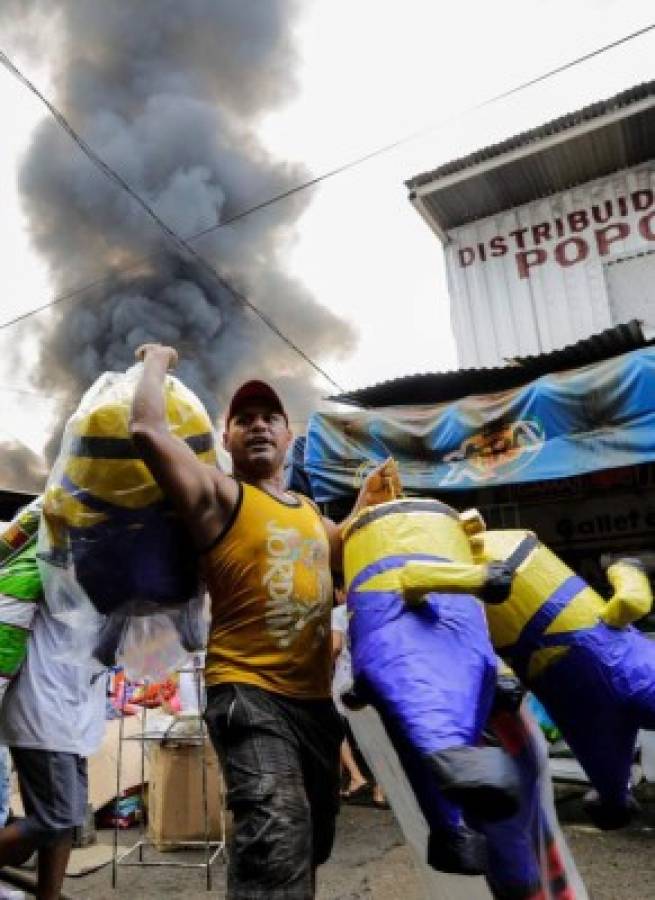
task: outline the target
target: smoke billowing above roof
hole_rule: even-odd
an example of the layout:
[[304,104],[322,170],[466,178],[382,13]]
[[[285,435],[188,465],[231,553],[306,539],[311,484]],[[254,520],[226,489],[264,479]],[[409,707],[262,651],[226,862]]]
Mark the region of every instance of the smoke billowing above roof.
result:
[[[187,238],[304,179],[302,167],[272,160],[257,140],[255,132],[260,115],[293,96],[296,58],[290,31],[300,3],[289,0],[34,0],[18,4],[9,0],[0,17],[27,16],[51,68],[54,90],[51,98],[86,142],[140,194],[175,233]],[[157,227],[130,197],[96,169],[51,117],[43,119],[19,172],[19,186],[34,245],[48,262],[55,294],[107,276],[101,284],[58,308],[56,320],[44,331],[38,377],[41,383],[76,398],[101,371],[128,367],[135,348],[146,340],[171,343],[181,350],[180,377],[201,396],[213,415],[220,412],[236,381],[255,374],[276,382],[293,414],[302,416],[317,398],[310,384],[313,373],[302,360],[209,274],[173,249]],[[295,225],[309,198],[306,192],[200,238],[193,246],[310,356],[323,361],[352,347],[350,328],[314,301],[305,288],[285,272],[284,254],[295,233]]]

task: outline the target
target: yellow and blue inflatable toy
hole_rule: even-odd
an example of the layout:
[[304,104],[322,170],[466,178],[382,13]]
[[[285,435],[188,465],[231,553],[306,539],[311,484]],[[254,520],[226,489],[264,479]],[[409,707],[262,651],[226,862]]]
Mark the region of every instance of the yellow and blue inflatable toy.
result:
[[[46,569],[56,580],[64,575],[76,589],[64,592],[82,606],[86,600],[102,620],[96,657],[111,665],[126,617],[181,610],[199,591],[197,557],[185,529],[136,451],[129,436],[129,418],[139,365],[124,374],[106,373],[89,389],[66,426],[59,455],[48,482],[43,501],[43,525],[40,536],[40,554],[47,564]],[[213,430],[208,415],[198,398],[175,378],[168,375],[165,385],[165,403],[170,430],[188,443],[202,461],[216,464]],[[59,592],[50,587],[46,578],[46,597],[48,601]]]
[[357,700],[375,707],[396,750],[430,830],[427,861],[437,870],[475,875],[487,871],[487,857],[485,836],[467,824],[467,817],[488,821],[511,816],[518,807],[519,776],[509,756],[497,747],[478,746],[492,706],[498,668],[480,603],[475,598],[431,593],[418,608],[404,603],[401,577],[404,567],[413,562],[436,562],[446,559],[472,563],[469,541],[454,509],[436,501],[399,499],[361,511],[344,532],[344,573],[348,592],[349,634]]
[[[587,799],[588,813],[601,828],[616,828],[628,822],[635,806],[630,789],[630,773],[638,729],[655,729],[655,645],[630,624],[650,611],[652,596],[649,581],[638,562],[627,560],[614,564],[606,573],[615,593],[607,602],[530,532],[524,531],[486,531],[479,515],[472,511],[461,515],[471,536],[472,564],[455,566],[442,562],[415,562],[402,570],[403,592],[410,605],[430,597],[433,590],[477,594],[488,601],[486,608],[491,637],[496,651],[543,704],[587,774],[595,790]],[[491,582],[502,587],[494,592],[488,588]],[[435,541],[431,549],[438,554],[441,545]]]

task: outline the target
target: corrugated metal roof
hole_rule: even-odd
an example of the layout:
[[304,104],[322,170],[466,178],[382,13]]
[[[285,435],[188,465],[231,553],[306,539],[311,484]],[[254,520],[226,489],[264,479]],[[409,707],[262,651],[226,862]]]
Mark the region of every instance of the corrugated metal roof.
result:
[[522,386],[543,375],[567,370],[608,359],[655,342],[646,340],[638,321],[634,320],[591,336],[561,349],[538,355],[515,358],[509,365],[495,368],[466,369],[449,372],[414,374],[327,398],[333,401],[369,408],[451,402],[470,395],[490,394]]
[[[447,230],[650,160],[655,156],[655,103],[644,106],[644,101],[655,99],[655,80],[634,87],[606,100],[595,103],[533,129],[409,179],[406,183],[411,197],[419,193],[423,209],[442,232]],[[552,138],[596,121],[598,125],[554,144]],[[517,158],[503,161],[506,156],[528,149]],[[484,171],[476,173],[475,168],[484,165]],[[458,172],[463,175],[452,183]]]

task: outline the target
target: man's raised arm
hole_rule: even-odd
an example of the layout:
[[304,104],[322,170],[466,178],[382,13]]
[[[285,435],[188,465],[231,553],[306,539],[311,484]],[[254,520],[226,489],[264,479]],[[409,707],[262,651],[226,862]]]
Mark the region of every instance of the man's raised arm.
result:
[[130,434],[135,445],[159,486],[174,505],[184,520],[197,546],[202,549],[210,544],[221,531],[237,501],[238,491],[236,483],[217,469],[200,461],[184,441],[171,433],[167,423],[164,393],[164,383],[167,371],[177,363],[177,353],[173,348],[155,344],[145,344],[136,351],[136,358],[143,361],[143,370],[135,391],[130,422]]

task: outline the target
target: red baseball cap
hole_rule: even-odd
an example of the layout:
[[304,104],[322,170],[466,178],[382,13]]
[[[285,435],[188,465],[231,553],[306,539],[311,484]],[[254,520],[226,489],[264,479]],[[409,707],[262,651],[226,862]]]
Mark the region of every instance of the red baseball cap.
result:
[[243,408],[248,405],[259,402],[264,403],[283,416],[288,426],[288,416],[280,398],[274,389],[267,383],[257,380],[251,380],[241,385],[235,392],[230,402],[226,417],[227,425],[235,415]]

